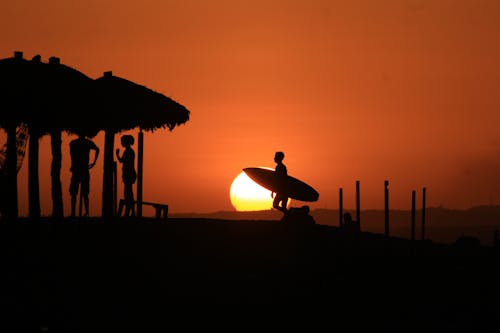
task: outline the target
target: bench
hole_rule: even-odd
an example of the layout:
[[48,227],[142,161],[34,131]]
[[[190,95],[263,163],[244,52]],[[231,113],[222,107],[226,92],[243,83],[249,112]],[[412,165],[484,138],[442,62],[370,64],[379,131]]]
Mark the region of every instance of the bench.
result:
[[[147,205],[152,206],[155,210],[155,216],[158,220],[162,218],[166,220],[168,216],[168,205],[166,204],[156,203],[144,201],[143,200],[142,205]],[[118,211],[117,215],[120,216],[122,215],[122,212],[125,205],[125,201],[124,199],[120,199]],[[137,201],[134,201],[135,206],[137,203]]]

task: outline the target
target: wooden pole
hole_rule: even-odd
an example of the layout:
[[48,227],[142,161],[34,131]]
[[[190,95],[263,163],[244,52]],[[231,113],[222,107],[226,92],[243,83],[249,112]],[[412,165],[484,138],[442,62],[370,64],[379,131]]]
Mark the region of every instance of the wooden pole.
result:
[[422,241],[425,240],[425,233],[426,207],[426,189],[425,186],[422,190],[422,214],[421,237]]
[[113,177],[114,149],[114,145],[115,133],[110,130],[106,130],[105,133],[104,145],[103,178],[102,203],[102,217],[111,217],[114,215],[113,208]]
[[414,190],[412,190],[412,197],[411,216],[411,240],[414,241],[415,239],[415,207],[416,191]]
[[51,166],[51,189],[52,205],[52,217],[62,218],[64,214],[63,203],[63,196],[61,178],[62,156],[62,138],[61,131],[54,130],[50,132],[50,141],[52,157]]
[[137,217],[142,217],[142,213],[143,191],[143,143],[144,139],[142,130],[140,130],[138,136],[138,160],[137,171],[138,169],[137,176],[138,174],[137,181]]
[[356,220],[358,224],[359,228],[360,226],[360,182],[358,179],[356,182]]
[[117,189],[117,180],[118,182],[117,175],[117,162],[115,161],[113,161],[113,215],[117,215],[117,202],[118,198]]
[[339,226],[342,227],[343,225],[343,189],[341,188],[339,188]]
[[37,219],[40,218],[41,212],[40,212],[39,169],[39,132],[34,128],[30,130],[29,136],[28,165],[28,185],[29,191],[28,195],[29,209],[29,217]]
[[[18,196],[17,173],[17,151],[16,130],[16,126],[12,125],[8,125],[6,129],[7,139],[7,147],[5,164],[6,170],[6,196],[5,211],[3,212],[7,218],[16,219],[18,218]],[[3,187],[1,191],[4,191]]]
[[385,236],[388,237],[389,237],[389,192],[388,185],[389,187],[389,182],[390,181],[386,180],[384,182],[384,208],[385,224],[384,222],[385,230]]

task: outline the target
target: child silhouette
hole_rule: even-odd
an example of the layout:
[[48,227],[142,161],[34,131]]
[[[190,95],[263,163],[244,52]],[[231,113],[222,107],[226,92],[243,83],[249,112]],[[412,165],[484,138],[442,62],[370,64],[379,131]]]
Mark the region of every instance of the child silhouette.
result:
[[135,168],[135,152],[131,147],[134,143],[134,137],[131,135],[122,135],[121,140],[121,144],[125,149],[122,156],[120,156],[120,149],[116,149],[116,156],[119,162],[122,163],[122,179],[124,186],[124,191],[125,211],[124,216],[128,217],[129,215],[135,216],[135,208],[134,210],[135,203],[133,189],[133,184],[135,183],[137,176]]

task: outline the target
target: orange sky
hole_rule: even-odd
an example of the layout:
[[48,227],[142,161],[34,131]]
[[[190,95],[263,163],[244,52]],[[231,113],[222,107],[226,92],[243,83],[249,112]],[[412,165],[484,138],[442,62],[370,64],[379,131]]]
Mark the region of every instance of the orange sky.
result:
[[[145,136],[144,199],[169,203],[171,212],[209,212],[233,209],[229,199],[229,186],[242,168],[252,166],[274,166],[273,157],[276,150],[284,151],[289,174],[308,182],[320,192],[320,201],[310,204],[311,208],[337,208],[338,188],[344,187],[344,206],[354,207],[355,180],[361,180],[361,208],[383,208],[383,181],[390,179],[391,208],[410,208],[411,190],[416,188],[419,202],[421,187],[428,187],[428,204],[462,209],[477,204],[500,203],[500,133],[497,129],[500,119],[500,2],[480,0],[370,0],[337,1],[329,0],[145,0],[141,1],[61,0],[39,1],[15,0],[0,3],[0,58],[10,57],[15,50],[23,51],[27,59],[39,53],[44,61],[52,56],[96,79],[107,70],[170,96],[191,110],[191,121],[172,131],[162,130]],[[42,214],[50,214],[49,137],[41,140]],[[101,214],[102,164],[102,158],[91,172],[91,215]],[[62,182],[68,214],[69,163],[67,147],[71,137],[64,137]],[[27,164],[26,160],[19,176],[20,214],[27,214]],[[103,133],[94,140],[103,148]]]

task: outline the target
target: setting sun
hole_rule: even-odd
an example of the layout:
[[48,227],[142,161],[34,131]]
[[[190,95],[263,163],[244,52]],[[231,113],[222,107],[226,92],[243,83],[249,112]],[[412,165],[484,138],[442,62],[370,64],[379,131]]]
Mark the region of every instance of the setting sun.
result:
[[273,199],[271,196],[271,192],[256,183],[247,176],[245,172],[241,172],[233,181],[230,188],[230,199],[233,206],[237,211],[254,211],[271,209]]

